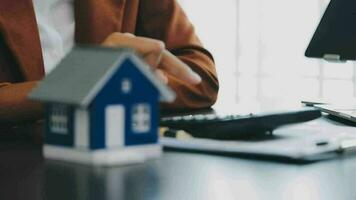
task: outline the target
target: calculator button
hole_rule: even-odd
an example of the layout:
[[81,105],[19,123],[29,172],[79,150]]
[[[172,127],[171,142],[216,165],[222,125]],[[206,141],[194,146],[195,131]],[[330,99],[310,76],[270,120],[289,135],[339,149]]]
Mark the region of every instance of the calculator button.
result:
[[194,119],[193,115],[187,115],[189,116],[185,116],[184,115],[183,120],[188,121],[189,121]]
[[208,120],[213,120],[217,118],[218,117],[214,114],[207,114],[209,115],[205,115],[205,119]]
[[166,121],[170,121],[172,119],[168,117],[163,117],[165,118],[161,118],[161,121],[165,122]]
[[225,120],[229,120],[234,119],[234,116],[232,115],[225,115],[227,116],[223,116],[223,117],[219,119]]
[[182,117],[181,116],[178,116],[170,118],[173,120],[171,121],[177,121],[182,120]]
[[237,119],[242,117],[239,115],[228,115],[227,117],[230,119]]
[[225,120],[226,119],[226,115],[217,115],[217,117],[216,115],[217,119],[221,120]]
[[237,115],[232,115],[232,119],[239,119],[245,116]]
[[203,115],[194,115],[194,119],[196,120],[200,120],[198,121],[203,120],[205,119],[205,116]]

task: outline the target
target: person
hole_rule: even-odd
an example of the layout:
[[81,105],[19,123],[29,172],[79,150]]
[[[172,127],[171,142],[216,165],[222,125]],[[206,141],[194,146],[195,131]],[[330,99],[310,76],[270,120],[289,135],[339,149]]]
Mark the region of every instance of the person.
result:
[[177,94],[176,100],[170,104],[162,104],[162,109],[204,108],[213,105],[216,100],[219,86],[215,67],[212,55],[203,47],[185,13],[175,0],[151,0],[147,1],[131,0],[108,0],[104,1],[92,0],[24,0],[22,1],[0,1],[0,8],[0,134],[18,134],[32,130],[37,134],[43,117],[43,105],[37,102],[30,101],[27,97],[29,93],[46,74],[50,72],[65,54],[76,44],[94,44],[112,47],[128,47],[132,48],[143,57],[155,73],[157,77],[170,86]]

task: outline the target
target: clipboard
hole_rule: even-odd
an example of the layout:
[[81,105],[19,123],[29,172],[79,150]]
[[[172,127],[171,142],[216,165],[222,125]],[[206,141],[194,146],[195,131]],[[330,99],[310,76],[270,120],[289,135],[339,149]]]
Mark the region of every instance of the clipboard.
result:
[[317,126],[313,121],[302,124],[294,125],[278,129],[274,133],[274,137],[269,139],[256,141],[244,141],[242,140],[228,141],[194,138],[189,136],[169,137],[161,137],[160,142],[166,150],[173,151],[178,151],[224,155],[242,157],[249,157],[255,159],[298,162],[312,162],[330,159],[346,155],[356,152],[356,127],[333,126],[327,127]]

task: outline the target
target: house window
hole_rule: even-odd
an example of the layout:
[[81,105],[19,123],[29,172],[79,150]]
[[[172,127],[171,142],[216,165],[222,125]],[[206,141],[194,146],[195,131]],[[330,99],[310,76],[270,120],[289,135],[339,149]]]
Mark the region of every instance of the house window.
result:
[[132,129],[134,133],[146,133],[150,131],[151,127],[151,112],[150,105],[148,104],[137,104],[133,106],[132,111]]
[[132,88],[132,85],[131,80],[127,79],[123,79],[121,83],[121,91],[125,94],[131,93],[130,92]]
[[64,105],[53,105],[51,108],[50,112],[50,116],[49,123],[50,129],[52,133],[63,134],[67,134],[68,132],[68,113],[69,115],[68,107]]

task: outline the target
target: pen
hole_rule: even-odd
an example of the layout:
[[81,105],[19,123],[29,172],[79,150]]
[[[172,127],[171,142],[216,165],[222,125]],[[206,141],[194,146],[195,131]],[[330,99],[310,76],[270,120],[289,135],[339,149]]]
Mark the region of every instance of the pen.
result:
[[356,139],[344,139],[346,140],[342,140],[340,143],[339,150],[342,151],[349,151],[356,150]]
[[178,139],[182,140],[186,139],[190,139],[193,138],[192,135],[183,130],[180,130],[172,129],[168,127],[160,127],[159,129],[159,133],[160,137],[169,137]]
[[[342,139],[337,142],[337,143],[335,151],[339,152],[340,153],[348,152],[356,150],[356,139]],[[330,141],[325,140],[321,140],[316,142],[315,145],[319,147],[323,147],[327,146],[331,144]]]

